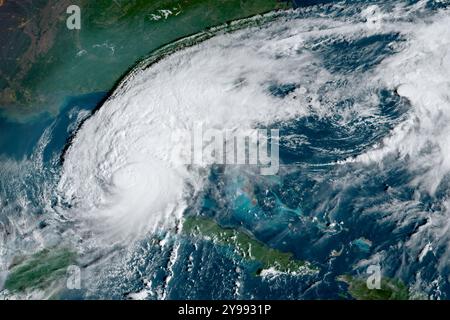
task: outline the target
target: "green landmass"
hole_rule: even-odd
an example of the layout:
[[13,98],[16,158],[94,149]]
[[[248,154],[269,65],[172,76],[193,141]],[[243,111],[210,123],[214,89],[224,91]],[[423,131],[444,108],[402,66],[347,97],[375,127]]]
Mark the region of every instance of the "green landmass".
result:
[[65,275],[68,266],[74,263],[75,259],[75,253],[67,249],[45,249],[23,260],[11,267],[7,278],[3,287],[11,292],[22,292],[28,289],[45,289],[54,281]]
[[401,280],[397,279],[392,279],[384,277],[381,280],[381,289],[369,289],[367,286],[366,280],[355,277],[348,275],[338,276],[338,280],[344,282],[348,284],[348,292],[354,299],[361,300],[409,300],[409,292],[408,288]]
[[269,247],[256,239],[245,231],[232,228],[222,227],[211,218],[199,217],[187,217],[183,224],[183,233],[211,240],[218,244],[230,246],[234,249],[236,254],[248,261],[254,261],[259,263],[260,267],[256,273],[259,274],[263,270],[271,269],[278,272],[287,273],[314,273],[319,270],[308,262],[295,259],[292,253],[284,252]]
[[[181,38],[227,22],[279,9],[285,9],[291,7],[290,1],[264,0],[101,0],[96,1],[82,0],[75,1],[63,0],[47,0],[46,4],[29,10],[12,22],[17,25],[13,36],[25,38],[9,53],[14,52],[8,64],[1,67],[0,78],[0,112],[2,108],[9,116],[18,118],[41,111],[57,112],[66,96],[101,91],[109,91],[115,84],[132,66],[158,48]],[[68,14],[64,11],[71,4],[79,5],[81,9],[81,30],[68,30],[65,25]],[[7,2],[0,10],[7,10]]]

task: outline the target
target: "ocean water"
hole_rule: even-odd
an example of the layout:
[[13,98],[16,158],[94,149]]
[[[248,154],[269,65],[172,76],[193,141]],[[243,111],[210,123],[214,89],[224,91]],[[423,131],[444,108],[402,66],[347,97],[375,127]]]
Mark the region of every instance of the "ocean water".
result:
[[[350,1],[303,8],[276,15],[258,26],[219,35],[195,46],[178,52],[149,68],[132,72],[108,100],[103,92],[67,98],[58,116],[43,115],[28,123],[12,123],[0,119],[0,235],[3,240],[0,255],[0,266],[5,270],[18,250],[31,253],[60,242],[76,247],[83,270],[83,288],[76,291],[62,289],[60,298],[234,299],[349,299],[348,286],[336,278],[343,274],[365,277],[368,265],[380,264],[384,277],[402,280],[415,294],[448,299],[450,292],[448,274],[447,198],[449,193],[446,137],[449,102],[445,92],[448,88],[449,12],[445,1]],[[168,154],[175,147],[168,142],[169,132],[193,121],[203,121],[211,125],[236,128],[253,124],[280,129],[280,173],[276,176],[262,176],[247,168],[216,166],[191,170],[176,168]],[[311,275],[279,274],[263,277],[253,275],[259,266],[236,255],[234,248],[187,236],[179,232],[184,216],[208,216],[223,226],[245,230],[262,243],[310,262],[321,270]],[[142,154],[154,161],[141,163]]]

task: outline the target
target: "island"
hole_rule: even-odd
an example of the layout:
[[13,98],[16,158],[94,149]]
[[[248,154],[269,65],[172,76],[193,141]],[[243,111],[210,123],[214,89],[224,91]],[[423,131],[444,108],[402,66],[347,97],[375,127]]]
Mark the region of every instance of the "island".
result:
[[408,288],[401,280],[397,279],[392,279],[384,277],[381,280],[381,289],[369,289],[366,283],[366,279],[356,277],[349,275],[342,275],[337,278],[337,280],[348,284],[348,292],[354,299],[359,300],[409,300],[410,297]]
[[4,285],[4,289],[8,290],[11,293],[16,293],[34,290],[42,290],[46,289],[56,281],[59,280],[66,275],[67,268],[75,262],[76,254],[71,250],[64,248],[56,248],[52,249],[44,249],[28,257],[17,258],[9,268],[9,273]]
[[292,253],[281,251],[270,247],[259,241],[247,231],[235,228],[221,226],[215,220],[211,218],[195,216],[185,217],[183,225],[183,233],[190,236],[203,239],[210,240],[217,244],[232,247],[237,255],[246,261],[255,262],[259,263],[260,267],[256,270],[255,275],[262,276],[270,274],[281,274],[302,275],[318,273],[319,269],[309,262],[295,259]]

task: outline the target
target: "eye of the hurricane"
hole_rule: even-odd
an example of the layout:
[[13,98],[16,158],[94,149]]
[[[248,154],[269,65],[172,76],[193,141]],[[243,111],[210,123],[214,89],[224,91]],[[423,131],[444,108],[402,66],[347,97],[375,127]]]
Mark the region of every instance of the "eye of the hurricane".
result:
[[140,229],[145,230],[151,230],[163,223],[171,215],[177,215],[176,208],[182,200],[182,192],[183,180],[173,169],[169,168],[160,160],[149,158],[147,162],[133,163],[128,164],[114,172],[111,178],[113,190],[110,201],[106,206],[105,213],[109,218],[125,227],[135,231]]
[[143,176],[139,176],[140,170],[144,169],[144,165],[140,164],[132,164],[118,170],[113,174],[112,180],[115,187],[120,191],[125,191],[129,189],[147,187],[149,186],[149,180]]
[[154,162],[150,164],[142,163],[131,163],[115,171],[112,177],[112,184],[116,194],[120,197],[127,201],[131,201],[135,203],[142,199],[149,203],[155,203],[161,200],[160,196],[165,190],[167,180],[174,179],[173,173],[164,168],[155,164],[155,159]]

